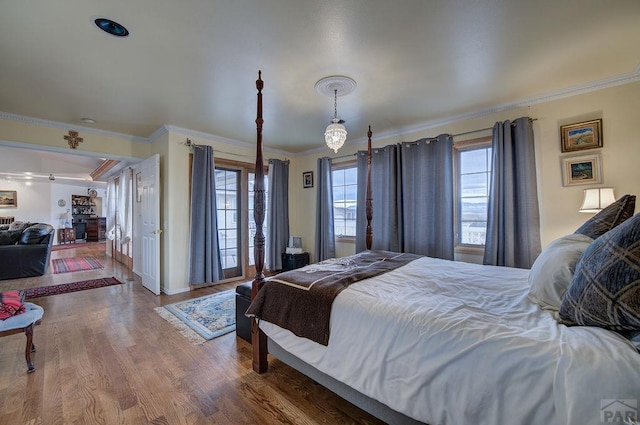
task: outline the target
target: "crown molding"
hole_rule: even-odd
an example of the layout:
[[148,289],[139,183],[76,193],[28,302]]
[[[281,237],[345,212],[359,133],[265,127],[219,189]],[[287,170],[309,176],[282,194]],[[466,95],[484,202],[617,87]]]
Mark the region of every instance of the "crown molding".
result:
[[126,140],[145,143],[149,140],[146,138],[120,133],[88,127],[59,122],[8,113],[0,111],[0,119],[33,125],[56,128],[61,129],[66,131],[70,130],[97,135],[123,139]]

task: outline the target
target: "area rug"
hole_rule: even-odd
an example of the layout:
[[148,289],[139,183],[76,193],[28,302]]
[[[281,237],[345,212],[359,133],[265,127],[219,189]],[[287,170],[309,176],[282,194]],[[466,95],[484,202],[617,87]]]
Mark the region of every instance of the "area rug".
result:
[[159,315],[172,324],[187,338],[192,342],[198,344],[231,332],[235,330],[235,290],[230,290],[201,297],[190,299],[156,308],[155,310]]
[[102,278],[76,282],[56,285],[24,289],[25,295],[25,299],[28,299],[54,295],[67,293],[108,286],[121,284],[123,283],[114,277],[110,277],[106,278]]
[[102,265],[95,257],[89,256],[87,257],[76,257],[56,259],[52,260],[53,271],[55,274],[73,272],[91,270],[104,268]]
[[56,251],[69,249],[86,248],[91,247],[102,248],[106,249],[106,242],[77,242],[76,243],[72,243],[57,245],[52,245],[52,251]]

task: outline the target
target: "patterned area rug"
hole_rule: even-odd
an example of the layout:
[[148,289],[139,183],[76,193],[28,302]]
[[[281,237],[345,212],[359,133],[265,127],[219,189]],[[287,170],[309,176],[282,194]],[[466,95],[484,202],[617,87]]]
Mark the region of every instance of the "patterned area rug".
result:
[[123,283],[114,277],[109,277],[69,283],[56,285],[24,289],[25,295],[25,299],[28,299],[79,291],[120,284]]
[[56,259],[52,260],[53,271],[55,274],[91,270],[103,268],[102,264],[94,257],[90,256],[88,257],[76,257]]
[[[226,291],[167,305],[154,309],[160,316],[174,325],[186,337],[192,342],[198,344],[231,332],[235,330],[235,290]],[[193,331],[197,332],[196,336]]]

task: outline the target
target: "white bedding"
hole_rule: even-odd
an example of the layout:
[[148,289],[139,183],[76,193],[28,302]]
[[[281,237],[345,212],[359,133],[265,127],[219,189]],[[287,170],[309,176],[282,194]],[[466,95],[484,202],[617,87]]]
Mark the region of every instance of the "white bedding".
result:
[[528,300],[528,270],[486,266],[441,260],[424,257],[383,275],[352,284],[335,299],[332,309],[329,346],[323,346],[264,321],[260,325],[264,332],[282,347],[319,370],[406,415],[432,425],[443,424],[601,424],[601,404],[609,400],[635,400],[640,407],[640,355],[628,340],[604,329],[589,327],[568,327],[558,324],[549,311],[544,311]]

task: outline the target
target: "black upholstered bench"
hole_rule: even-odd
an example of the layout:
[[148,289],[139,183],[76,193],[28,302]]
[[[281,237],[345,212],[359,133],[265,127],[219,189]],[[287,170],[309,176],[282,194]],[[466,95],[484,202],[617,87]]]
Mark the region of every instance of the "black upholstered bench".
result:
[[251,320],[244,315],[249,306],[251,301],[252,282],[247,282],[236,286],[236,332],[237,336],[251,343]]

